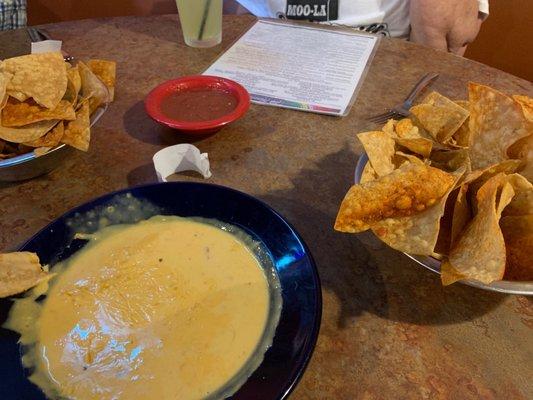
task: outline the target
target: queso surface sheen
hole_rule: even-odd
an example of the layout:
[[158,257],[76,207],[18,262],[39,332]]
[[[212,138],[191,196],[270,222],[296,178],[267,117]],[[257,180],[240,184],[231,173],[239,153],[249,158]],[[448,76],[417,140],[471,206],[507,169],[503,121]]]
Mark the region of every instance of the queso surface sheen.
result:
[[[60,271],[54,280],[43,305],[24,299],[14,305],[8,324],[13,328],[23,332],[22,339],[28,343],[35,341],[33,354],[25,354],[24,365],[36,367],[31,378],[50,397],[66,397],[74,399],[198,399],[207,397],[230,381],[253,355],[264,332],[269,312],[269,295],[268,282],[257,258],[239,238],[215,226],[177,217],[157,217],[137,224],[106,228],[93,235],[91,243],[54,271]],[[38,314],[33,333],[20,326],[32,314]]]

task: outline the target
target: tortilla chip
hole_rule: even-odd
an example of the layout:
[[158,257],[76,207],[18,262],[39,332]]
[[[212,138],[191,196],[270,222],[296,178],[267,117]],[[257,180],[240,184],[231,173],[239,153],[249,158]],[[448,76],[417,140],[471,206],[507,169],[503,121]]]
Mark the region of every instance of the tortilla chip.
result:
[[533,214],[533,185],[524,177],[518,174],[507,175],[508,182],[512,185],[515,195],[511,201],[503,211],[502,215],[507,216],[519,216]]
[[1,111],[4,106],[7,101],[7,96],[6,92],[7,88],[7,79],[4,74],[0,72],[0,109]]
[[454,246],[459,236],[463,231],[466,226],[472,217],[472,213],[467,194],[468,190],[468,184],[460,186],[458,190],[457,196],[454,204],[452,218],[452,223],[450,235],[450,248]]
[[396,124],[397,124],[396,120],[392,119],[389,119],[385,125],[383,126],[382,131],[388,134],[392,137],[396,136],[395,129]]
[[473,168],[478,169],[508,159],[507,151],[511,145],[523,137],[530,135],[533,131],[533,123],[526,119],[519,104],[507,96],[491,88],[481,85],[469,83],[470,117],[469,127],[472,135],[471,139],[470,154]]
[[533,190],[531,189],[526,191],[516,194],[510,204],[504,209],[502,214],[505,216],[512,216],[533,215]]
[[507,153],[510,158],[517,159],[521,160],[521,166],[517,170],[531,182],[533,182],[533,134],[525,137],[512,144],[508,150]]
[[70,67],[67,71],[67,75],[68,79],[71,83],[76,94],[76,95],[80,92],[82,84],[81,76],[80,75],[78,66]]
[[394,249],[411,254],[422,255],[432,255],[435,249],[439,234],[441,218],[443,216],[447,198],[465,171],[459,171],[454,175],[446,174],[451,180],[444,191],[441,196],[422,212],[408,216],[387,218],[379,222],[372,224],[371,229],[381,240]]
[[513,95],[512,97],[522,108],[522,110],[525,116],[529,121],[533,121],[533,98],[527,96],[519,95]]
[[50,109],[55,109],[62,98],[66,90],[67,84],[67,76],[62,53],[56,52],[50,53],[33,54],[7,59],[0,63],[0,71],[8,76],[7,93],[21,101],[31,97],[37,103],[43,107]]
[[114,92],[116,76],[116,63],[112,61],[102,60],[98,60],[97,59],[88,61],[87,65],[92,72],[105,84],[109,91],[109,101],[114,101]]
[[48,120],[71,120],[75,119],[75,112],[71,104],[65,100],[61,100],[55,109],[47,109],[39,105],[30,99],[25,102],[20,102],[14,99],[10,98],[2,111],[2,115],[1,122],[4,127],[19,127],[41,121]]
[[429,157],[431,153],[433,145],[433,141],[424,138],[418,137],[420,138],[399,138],[395,139],[396,143],[401,146],[406,148],[414,153],[419,154],[425,158]]
[[482,170],[477,170],[472,172],[465,177],[464,184],[470,184],[470,200],[473,210],[477,213],[477,202],[475,201],[478,190],[490,179],[496,175],[502,173],[507,175],[515,172],[520,165],[520,162],[516,160],[504,160],[506,161],[493,165]]
[[469,104],[470,106],[469,100],[454,100],[455,103],[463,108],[468,111],[469,109]]
[[426,130],[440,143],[446,143],[461,126],[468,117],[469,112],[451,100],[443,96],[436,92],[432,92],[424,99],[423,103],[411,108],[410,111],[421,125]]
[[363,184],[374,180],[378,178],[378,176],[373,168],[369,162],[367,162],[364,168],[360,179],[360,183]]
[[35,140],[45,135],[49,131],[51,130],[53,126],[57,124],[58,120],[52,120],[48,121],[42,121],[20,127],[13,128],[9,127],[4,127],[0,125],[0,137],[1,139],[15,143],[23,143]]
[[67,76],[68,80],[67,87],[63,100],[69,102],[74,109],[76,107],[78,99],[78,95],[81,89],[81,78],[79,73],[78,66],[67,69]]
[[[4,108],[7,103],[9,96],[6,94],[3,99],[0,96],[0,111]],[[0,124],[1,122],[1,112],[0,114]]]
[[0,298],[6,297],[21,293],[35,286],[49,277],[47,272],[43,271],[40,264],[38,256],[35,253],[25,252],[10,253],[0,254]]
[[396,134],[399,138],[410,139],[416,139],[421,137],[418,127],[414,126],[412,120],[408,118],[405,118],[397,122],[395,129]]
[[451,234],[453,218],[453,211],[459,190],[458,186],[454,188],[449,194],[445,202],[444,211],[439,223],[438,234],[432,256],[441,259],[448,253],[451,246]]
[[38,157],[42,156],[48,153],[53,147],[37,147],[39,148],[35,148],[33,152],[34,152],[35,156]]
[[398,168],[405,163],[414,163],[422,165],[426,165],[426,163],[417,156],[399,151],[396,151],[393,160],[393,162],[396,168]]
[[83,151],[88,151],[90,138],[90,130],[89,107],[89,102],[85,99],[76,115],[76,120],[72,121],[66,123],[62,142]]
[[533,281],[533,264],[532,260],[533,248],[533,214],[520,216],[510,216],[502,217],[500,224],[506,247],[506,255],[507,263],[504,278],[508,280],[529,281]]
[[81,60],[77,65],[81,79],[81,92],[80,92],[82,99],[89,99],[89,114],[91,114],[101,105],[109,102],[109,92],[107,88],[104,84]]
[[54,147],[58,145],[63,137],[64,133],[64,124],[61,120],[56,126],[43,136],[35,140],[23,143],[25,146],[34,147]]
[[[451,146],[457,148],[468,148],[470,144],[470,138],[471,138],[469,126],[469,116],[459,128],[446,143]],[[465,100],[456,100],[455,103],[463,108],[467,111],[469,111],[469,101]]]
[[459,150],[437,151],[433,151],[430,157],[431,165],[437,168],[445,170],[451,172],[458,170],[465,167],[468,174],[471,170],[471,165],[468,151],[465,149],[457,149]]
[[[505,185],[507,178],[505,174],[499,173],[488,180],[479,190],[476,197],[478,212],[460,236],[455,245],[451,250],[447,261],[443,264],[441,274],[443,284],[449,284],[462,279],[472,279],[487,284],[503,278],[506,262],[506,250],[502,232],[499,226],[500,215],[498,212],[496,203],[498,191]],[[500,208],[512,199],[508,197],[500,199]]]
[[368,156],[370,163],[378,176],[383,176],[388,174],[394,170],[394,166],[392,160],[395,150],[395,142],[387,133],[380,131],[372,131],[360,133],[357,136],[361,142]]
[[420,213],[433,205],[447,192],[454,182],[454,177],[446,172],[424,165],[406,163],[388,175],[380,177],[376,180],[360,185],[352,186],[346,195],[341,205],[335,224],[335,229],[339,231],[356,233],[369,229],[370,225],[387,218],[408,216]]

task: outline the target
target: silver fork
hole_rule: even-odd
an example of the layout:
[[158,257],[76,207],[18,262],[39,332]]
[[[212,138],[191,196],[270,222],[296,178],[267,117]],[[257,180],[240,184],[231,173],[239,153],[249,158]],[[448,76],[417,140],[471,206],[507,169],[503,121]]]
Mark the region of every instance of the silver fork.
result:
[[389,119],[397,119],[409,116],[409,110],[412,106],[413,102],[420,93],[422,91],[434,81],[438,78],[439,74],[433,73],[428,73],[421,78],[414,87],[406,98],[403,103],[399,104],[383,113],[367,118],[367,120],[377,124],[386,122]]

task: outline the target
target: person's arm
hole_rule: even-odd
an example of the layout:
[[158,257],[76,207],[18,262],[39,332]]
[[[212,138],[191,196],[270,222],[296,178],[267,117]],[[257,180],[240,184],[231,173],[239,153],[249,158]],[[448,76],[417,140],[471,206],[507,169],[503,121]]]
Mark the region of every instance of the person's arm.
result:
[[479,12],[477,0],[410,0],[410,7],[411,35],[410,40],[415,42],[460,55],[463,55],[468,44],[472,42],[476,37],[481,26],[482,18]]

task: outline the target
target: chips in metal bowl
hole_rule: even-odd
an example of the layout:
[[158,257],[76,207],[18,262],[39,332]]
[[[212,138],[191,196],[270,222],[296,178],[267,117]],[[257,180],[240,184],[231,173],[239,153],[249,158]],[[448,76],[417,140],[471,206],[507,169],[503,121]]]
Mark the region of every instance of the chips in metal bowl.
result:
[[[418,107],[411,118],[400,121],[390,121],[381,129],[388,137],[378,158],[375,154],[380,143],[368,144],[368,137],[381,138],[380,134],[360,134],[365,152],[360,158],[356,168],[355,185],[350,189],[341,205],[335,226],[337,231],[357,233],[370,228],[379,239],[429,269],[440,274],[443,285],[460,282],[483,289],[514,294],[533,295],[533,266],[531,262],[533,251],[533,187],[528,173],[531,163],[533,124],[527,107],[532,101],[526,96],[509,97],[486,86],[469,84],[469,101],[454,101],[468,113],[466,117],[439,94],[432,93],[421,103],[434,107],[449,108],[450,117],[444,112],[427,113],[424,107]],[[405,138],[407,133],[410,139],[422,138],[431,141],[432,149],[428,157],[417,148],[404,146],[397,138]],[[393,155],[390,150],[390,138],[396,141]],[[392,168],[392,172],[379,175],[378,171],[387,171]]]
[[81,60],[74,66],[64,61],[61,53],[42,53],[22,56],[4,60],[0,64],[0,181],[14,181],[32,178],[55,169],[68,154],[70,147],[83,151],[88,151],[90,140],[90,128],[102,116],[111,100],[115,82],[115,62],[100,60],[90,60],[87,67]]

